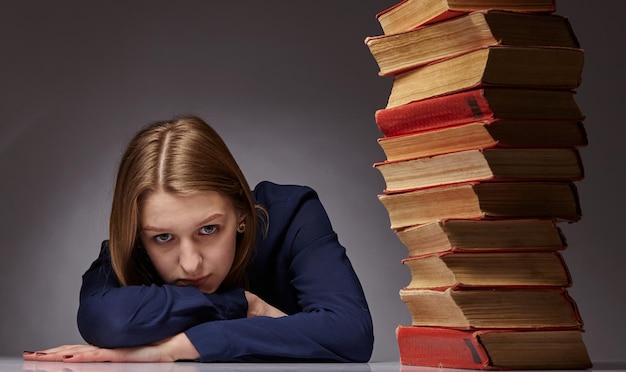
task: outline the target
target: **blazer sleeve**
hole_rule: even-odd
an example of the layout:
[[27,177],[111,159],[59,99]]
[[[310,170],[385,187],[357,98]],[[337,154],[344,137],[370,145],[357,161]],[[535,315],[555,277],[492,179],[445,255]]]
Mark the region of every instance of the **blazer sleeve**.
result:
[[106,348],[129,347],[149,344],[172,336],[198,324],[212,321],[247,317],[247,303],[243,290],[237,288],[222,290],[212,294],[205,294],[194,287],[182,287],[169,285],[131,286],[121,286],[112,268],[106,240],[102,245],[100,254],[83,276],[77,320],[79,330],[85,341],[91,344]]
[[269,211],[269,227],[276,229],[276,224],[285,226],[284,231],[276,241],[282,241],[279,256],[288,261],[287,267],[289,279],[296,292],[300,311],[281,318],[259,317],[209,322],[192,327],[185,332],[200,354],[202,362],[276,360],[366,362],[370,358],[373,346],[373,330],[371,317],[361,285],[348,259],[344,248],[338,241],[337,237],[319,200],[314,192],[308,191],[298,204],[294,213],[277,213],[281,208],[272,207]]

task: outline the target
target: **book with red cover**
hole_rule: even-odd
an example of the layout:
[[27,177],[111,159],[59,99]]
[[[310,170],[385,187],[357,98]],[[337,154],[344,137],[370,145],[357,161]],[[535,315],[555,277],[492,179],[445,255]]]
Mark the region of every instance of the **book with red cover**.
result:
[[521,331],[517,330],[490,330],[470,331],[433,327],[399,326],[396,330],[401,365],[406,365],[487,370],[526,369],[585,369],[593,366],[582,338],[582,330]]
[[384,136],[395,136],[480,121],[494,121],[502,119],[525,120],[549,120],[582,121],[584,117],[575,100],[573,91],[484,87],[418,101],[390,108],[380,109],[375,112],[375,122]]

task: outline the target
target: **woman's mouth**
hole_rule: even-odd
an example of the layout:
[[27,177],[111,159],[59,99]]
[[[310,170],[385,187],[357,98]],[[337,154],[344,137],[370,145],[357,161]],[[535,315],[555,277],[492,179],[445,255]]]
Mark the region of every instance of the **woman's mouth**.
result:
[[206,275],[206,276],[194,278],[190,278],[182,279],[181,281],[182,285],[187,286],[192,286],[199,287],[203,285],[206,281],[210,275]]

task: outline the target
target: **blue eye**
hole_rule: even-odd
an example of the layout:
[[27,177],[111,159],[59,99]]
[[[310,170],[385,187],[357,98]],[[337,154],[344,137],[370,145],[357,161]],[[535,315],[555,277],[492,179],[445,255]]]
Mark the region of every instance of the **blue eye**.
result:
[[165,233],[157,235],[154,238],[155,241],[159,243],[164,243],[169,241],[172,239],[172,235],[168,233]]
[[200,230],[200,234],[205,235],[209,235],[215,233],[217,230],[217,226],[215,225],[206,225],[208,226],[203,226]]

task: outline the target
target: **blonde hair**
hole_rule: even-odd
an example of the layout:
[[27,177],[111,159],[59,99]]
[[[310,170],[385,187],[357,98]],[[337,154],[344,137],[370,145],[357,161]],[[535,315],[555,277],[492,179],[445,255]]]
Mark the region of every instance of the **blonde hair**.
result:
[[140,246],[140,210],[142,201],[150,192],[160,190],[167,192],[182,194],[198,191],[217,191],[229,198],[235,207],[245,218],[245,230],[238,238],[233,265],[223,284],[247,287],[245,270],[256,240],[258,210],[264,211],[255,202],[246,180],[230,151],[216,131],[201,119],[194,116],[185,116],[169,121],[162,121],[151,124],[138,132],[129,144],[121,160],[114,193],[110,218],[109,245],[113,269],[122,285],[152,284],[156,280],[143,265],[147,257]]

